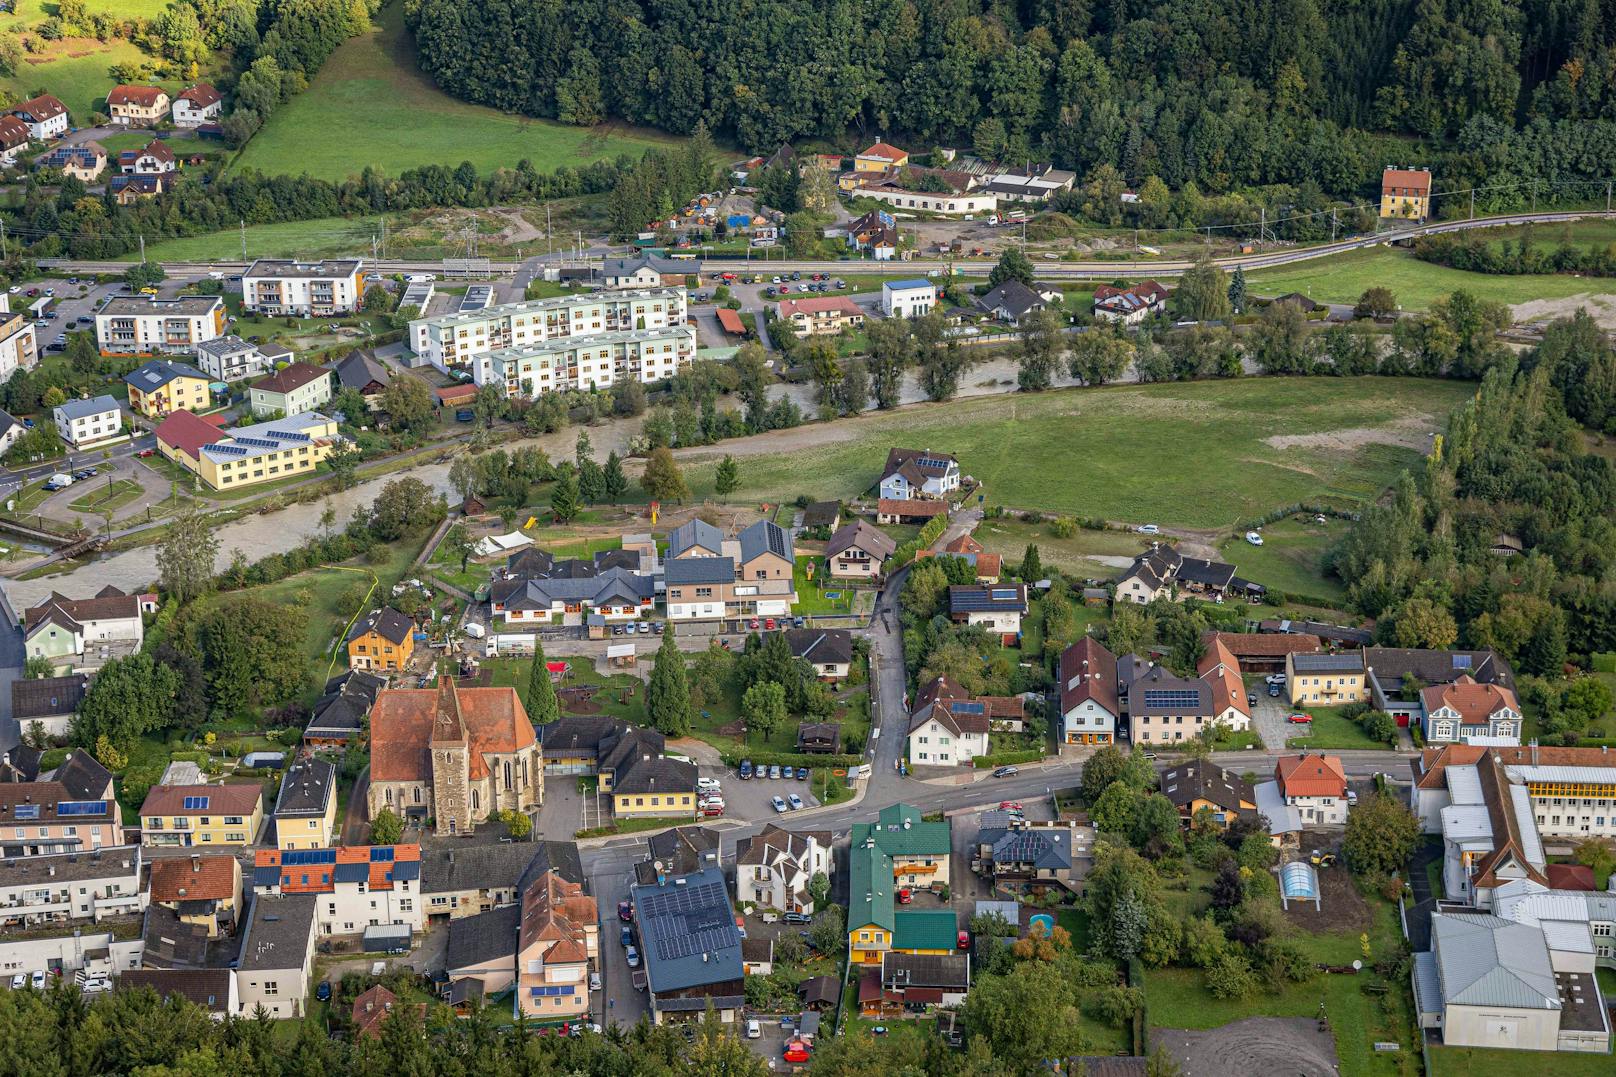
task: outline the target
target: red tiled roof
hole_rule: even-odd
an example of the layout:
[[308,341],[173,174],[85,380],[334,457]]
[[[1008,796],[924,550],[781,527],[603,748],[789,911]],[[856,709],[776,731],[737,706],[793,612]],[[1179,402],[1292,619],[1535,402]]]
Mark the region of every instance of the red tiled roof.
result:
[[1059,664],[1062,715],[1091,699],[1114,717],[1119,713],[1118,693],[1116,679],[1117,661],[1115,655],[1095,639],[1086,636],[1062,652]]
[[477,394],[478,387],[474,384],[463,384],[433,389],[441,405],[446,405],[473,400]]
[[[141,816],[235,815],[250,816],[262,802],[263,788],[257,781],[214,785],[190,785],[152,786],[141,808]],[[189,809],[183,806],[186,797],[206,797],[209,807]]]
[[720,308],[717,312],[717,318],[721,327],[725,332],[735,335],[744,335],[746,330],[744,324],[741,320],[738,312],[728,308]]
[[158,441],[193,457],[197,456],[201,447],[224,441],[227,437],[212,420],[202,418],[185,409],[172,411],[154,430]]
[[1551,889],[1560,890],[1577,890],[1594,892],[1598,891],[1592,867],[1583,865],[1557,863],[1547,865],[1546,874]]
[[222,100],[222,96],[217,89],[207,82],[200,82],[181,92],[175,100],[184,100],[190,102],[194,108],[200,109],[211,105]]
[[158,87],[148,86],[120,85],[113,88],[107,95],[108,106],[123,104],[153,107],[161,97],[166,97],[166,92]]
[[884,142],[877,142],[859,154],[860,157],[875,157],[895,161],[907,159],[908,155],[906,151]]
[[1520,713],[1520,707],[1513,691],[1493,684],[1479,684],[1468,674],[1449,684],[1428,686],[1421,693],[1424,708],[1427,714],[1444,707],[1457,711],[1463,725],[1488,725],[1490,716],[1505,708]]
[[930,499],[879,499],[877,506],[878,514],[918,517],[932,517],[946,514],[949,506],[945,501]]
[[944,546],[944,552],[955,554],[979,554],[983,552],[983,546],[969,534],[964,534]]
[[817,313],[838,311],[846,316],[864,316],[864,310],[846,296],[826,296],[796,300],[791,299],[779,301],[779,311],[781,318],[788,318],[796,314],[810,315]]
[[42,122],[66,113],[66,107],[58,98],[49,94],[42,94],[12,106],[12,113],[26,113],[36,122]]
[[509,687],[483,687],[459,688],[446,678],[449,687],[446,698],[441,688],[413,689],[384,689],[378,695],[371,716],[371,776],[373,781],[426,781],[431,779],[430,748],[442,697],[454,701],[468,741],[470,779],[480,780],[489,773],[484,753],[511,753],[536,743],[535,731],[515,690]]
[[[382,1024],[394,1006],[398,1004],[397,996],[382,985],[376,984],[357,997],[354,1002],[351,1015],[355,1036],[373,1038],[380,1037]],[[424,1018],[426,1003],[416,1003],[414,1008]]]
[[1388,168],[1383,171],[1382,185],[1383,193],[1393,189],[1411,189],[1418,195],[1429,195],[1432,177],[1430,170],[1411,170]]
[[1215,639],[1229,650],[1236,658],[1251,657],[1281,658],[1292,653],[1316,653],[1322,650],[1322,643],[1319,637],[1310,634],[1209,632],[1206,636],[1207,640]]
[[[369,866],[368,888],[373,891],[393,889],[393,882],[390,877],[396,864],[420,861],[420,846],[416,844],[400,844],[389,847],[392,851],[392,857],[377,859],[372,855],[373,846],[366,845],[337,847],[334,864],[365,864]],[[336,884],[332,865],[311,865],[300,869],[288,882],[284,877],[280,888],[287,893],[316,893],[333,891]],[[284,853],[278,849],[260,849],[255,854],[254,867],[282,867]],[[304,870],[308,872],[308,882],[303,881]]]
[[0,117],[0,149],[8,150],[25,145],[31,140],[31,133],[28,125],[16,117],[8,114]]
[[1308,754],[1300,756],[1281,758],[1276,767],[1276,776],[1283,794],[1288,797],[1344,797],[1346,792],[1346,780],[1340,758],[1332,755]]
[[237,879],[236,861],[227,854],[197,857],[154,859],[151,864],[150,900],[161,903],[172,903],[184,900],[222,900],[236,896]]
[[1001,575],[1002,567],[1002,555],[995,553],[981,553],[976,556],[976,575],[980,578],[996,578]]
[[150,156],[164,163],[174,163],[176,159],[174,152],[161,140],[152,140],[136,156],[143,155]]
[[1250,712],[1245,696],[1245,689],[1240,674],[1239,664],[1226,645],[1214,638],[1210,643],[1198,666],[1198,674],[1211,685],[1214,713],[1221,714],[1232,707],[1240,713],[1249,717]]
[[594,899],[584,895],[582,886],[564,879],[552,872],[545,872],[529,885],[523,895],[518,945],[519,954],[540,941],[552,943],[543,956],[544,963],[572,963],[587,961],[587,925],[597,923],[598,910]]
[[251,388],[282,395],[290,393],[321,378],[330,378],[330,371],[298,360],[270,375],[266,376],[251,384]]

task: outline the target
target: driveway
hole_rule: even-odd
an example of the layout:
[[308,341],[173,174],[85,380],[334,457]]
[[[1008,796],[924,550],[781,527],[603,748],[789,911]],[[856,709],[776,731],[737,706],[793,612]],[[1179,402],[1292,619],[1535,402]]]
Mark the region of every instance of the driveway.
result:
[[1258,701],[1253,710],[1253,723],[1262,740],[1264,747],[1271,751],[1284,751],[1288,736],[1298,735],[1297,729],[1286,721],[1291,709],[1284,695],[1276,698],[1268,696],[1264,684],[1259,680],[1248,689],[1258,693]]

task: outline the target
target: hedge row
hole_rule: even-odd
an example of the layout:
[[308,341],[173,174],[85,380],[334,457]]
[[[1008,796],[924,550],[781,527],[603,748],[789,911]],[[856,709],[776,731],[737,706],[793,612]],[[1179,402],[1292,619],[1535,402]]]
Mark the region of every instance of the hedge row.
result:
[[976,757],[973,761],[974,767],[978,769],[995,768],[999,766],[1034,762],[1041,761],[1044,757],[1042,750],[1030,749],[1026,750],[1006,752]]

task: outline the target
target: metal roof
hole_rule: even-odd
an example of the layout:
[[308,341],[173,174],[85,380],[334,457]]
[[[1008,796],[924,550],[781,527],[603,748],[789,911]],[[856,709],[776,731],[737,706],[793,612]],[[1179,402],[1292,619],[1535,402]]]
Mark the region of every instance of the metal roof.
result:
[[1544,933],[1539,929],[1483,914],[1442,914],[1433,919],[1433,944],[1444,1004],[1525,1009],[1558,1010],[1561,1006]]
[[1493,837],[1490,816],[1486,806],[1478,804],[1451,805],[1441,811],[1441,824],[1443,837],[1453,842],[1476,841],[1492,842]]
[[1274,835],[1298,832],[1302,829],[1299,810],[1286,804],[1276,781],[1270,781],[1255,785],[1254,790],[1258,811],[1268,821],[1270,833]]
[[1456,805],[1480,805],[1484,803],[1479,774],[1475,765],[1466,766],[1447,766],[1446,771],[1446,780],[1452,803]]
[[119,409],[118,401],[110,395],[101,395],[90,399],[74,399],[66,401],[54,409],[60,417],[72,420],[112,412],[116,413]]
[[1506,772],[1511,781],[1557,783],[1594,784],[1607,784],[1616,785],[1616,767],[1547,766],[1543,765],[1506,765]]
[[732,583],[735,579],[734,563],[730,557],[697,557],[693,558],[676,558],[665,562],[664,577],[667,585],[715,583]]
[[696,546],[715,552],[721,549],[723,541],[723,532],[718,528],[698,518],[694,518],[670,532],[668,539],[668,558],[675,559],[691,547]]
[[1438,1014],[1443,1008],[1443,1003],[1440,978],[1434,953],[1429,952],[1414,953],[1414,978],[1417,1006],[1417,1013],[1422,1014]]
[[1529,863],[1541,870],[1547,863],[1540,835],[1536,823],[1529,792],[1524,785],[1510,785],[1511,808],[1514,812],[1521,838],[1522,854]]
[[721,869],[708,868],[696,873],[673,878],[660,885],[636,885],[632,891],[651,991],[661,993],[708,985],[743,979],[740,939]]
[[783,529],[771,522],[760,520],[741,531],[738,537],[741,553],[741,564],[746,564],[765,553],[772,553],[786,560],[792,560],[791,546]]

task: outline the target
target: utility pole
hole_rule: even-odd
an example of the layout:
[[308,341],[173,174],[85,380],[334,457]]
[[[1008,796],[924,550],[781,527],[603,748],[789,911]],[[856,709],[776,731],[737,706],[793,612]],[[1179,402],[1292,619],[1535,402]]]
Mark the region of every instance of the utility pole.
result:
[[6,260],[8,257],[6,249],[6,244],[5,223],[3,219],[0,219],[0,260]]
[[1606,182],[1606,212],[1609,213],[1611,208],[1612,181],[1608,180]]
[[1259,242],[1266,242],[1266,207],[1261,205],[1260,212]]
[[1474,220],[1475,216],[1474,198],[1475,194],[1474,188],[1472,188],[1469,193],[1470,210],[1469,211],[1469,219]]
[[1336,240],[1338,220],[1337,211],[1333,206],[1331,212],[1332,224],[1331,243],[1333,244]]

